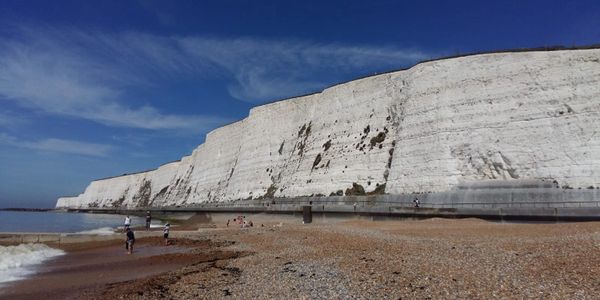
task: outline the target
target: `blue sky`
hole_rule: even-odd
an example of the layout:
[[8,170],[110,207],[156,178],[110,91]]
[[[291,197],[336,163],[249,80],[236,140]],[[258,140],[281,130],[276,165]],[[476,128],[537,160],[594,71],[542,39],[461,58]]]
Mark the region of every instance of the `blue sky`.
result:
[[0,207],[52,207],[58,195],[79,195],[92,179],[153,168],[187,154],[204,141],[205,133],[222,125],[246,117],[250,108],[262,103],[320,90],[332,84],[375,73],[409,66],[421,60],[462,53],[554,45],[587,45],[600,43],[600,2],[596,1],[95,1],[0,1]]

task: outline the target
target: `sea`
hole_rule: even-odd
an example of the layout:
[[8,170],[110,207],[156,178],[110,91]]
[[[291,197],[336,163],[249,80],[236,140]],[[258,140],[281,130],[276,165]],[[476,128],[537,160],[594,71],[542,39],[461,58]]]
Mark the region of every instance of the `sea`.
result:
[[[124,224],[125,216],[121,215],[102,214],[72,213],[52,211],[42,212],[18,211],[0,211],[0,232],[37,232],[72,233],[78,233],[82,232],[87,233],[112,233],[113,230]],[[131,216],[132,220],[132,227],[140,226],[146,223],[144,218]]]
[[[0,233],[16,232],[94,234],[106,235],[113,234],[114,230],[123,226],[125,216],[121,215],[76,213],[57,212],[53,211],[43,212],[13,211],[0,211]],[[49,260],[65,254],[62,250],[49,247],[43,244],[36,244],[28,243],[14,246],[0,246],[0,289],[4,283],[25,278],[34,273],[37,267]],[[145,225],[145,219],[132,216],[132,227]],[[160,220],[153,220],[152,227],[160,227]]]

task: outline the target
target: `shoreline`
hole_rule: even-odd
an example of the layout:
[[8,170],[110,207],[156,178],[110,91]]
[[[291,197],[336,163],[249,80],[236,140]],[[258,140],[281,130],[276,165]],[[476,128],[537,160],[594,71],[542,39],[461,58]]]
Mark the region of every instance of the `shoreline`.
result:
[[[154,232],[141,237],[137,237],[133,254],[128,255],[124,249],[122,235],[116,234],[110,237],[100,236],[74,236],[69,242],[60,244],[50,241],[41,242],[49,247],[65,251],[64,255],[58,256],[46,261],[39,265],[35,266],[35,273],[18,280],[3,283],[0,287],[0,296],[12,299],[85,299],[90,297],[94,298],[105,292],[106,288],[119,283],[136,281],[177,270],[191,264],[213,260],[216,256],[211,254],[211,249],[220,245],[207,239],[199,239],[177,238],[168,246],[164,246],[161,232]],[[186,234],[186,232],[179,232],[178,235]]]
[[[31,286],[43,288],[47,299],[157,299],[326,298],[540,298],[566,298],[593,299],[600,291],[600,222],[564,223],[500,223],[474,219],[443,219],[375,221],[360,219],[329,219],[303,225],[297,216],[247,215],[246,219],[253,221],[255,227],[242,229],[235,225],[226,226],[228,215],[207,220],[197,217],[182,225],[183,230],[172,230],[174,246],[184,249],[177,253],[144,253],[143,247],[164,249],[160,237],[140,237],[140,252],[129,256],[124,254],[122,241],[85,242],[68,245],[67,254],[44,267],[43,271],[13,285],[10,296],[16,299],[32,299],[36,295]],[[60,284],[70,278],[77,278],[72,285],[65,287]]]

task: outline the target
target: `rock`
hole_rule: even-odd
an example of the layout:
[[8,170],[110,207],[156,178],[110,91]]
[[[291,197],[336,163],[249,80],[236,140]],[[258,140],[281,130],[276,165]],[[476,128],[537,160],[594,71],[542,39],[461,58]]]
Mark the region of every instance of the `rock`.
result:
[[600,49],[483,54],[421,63],[409,69],[360,79],[330,87],[322,92],[254,107],[247,118],[214,130],[207,135],[206,141],[187,156],[153,170],[93,181],[80,196],[59,198],[56,207],[107,207],[172,206],[211,202],[226,202],[243,199],[339,194],[360,185],[367,195],[383,184],[386,194],[441,192],[450,190],[461,182],[485,180],[550,179],[565,187],[600,187],[600,135],[595,132],[600,126]]

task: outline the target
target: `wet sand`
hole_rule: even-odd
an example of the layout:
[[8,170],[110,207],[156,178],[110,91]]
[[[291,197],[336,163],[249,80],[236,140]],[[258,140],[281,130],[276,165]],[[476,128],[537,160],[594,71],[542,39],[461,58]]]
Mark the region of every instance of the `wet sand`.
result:
[[[6,298],[35,299],[42,295],[47,299],[223,299],[351,298],[355,299],[442,298],[506,298],[595,299],[600,292],[600,222],[548,224],[522,224],[496,223],[473,219],[457,220],[435,219],[415,221],[332,220],[302,225],[300,219],[257,216],[250,216],[257,226],[243,230],[235,226],[225,227],[226,219],[213,219],[214,226],[201,225],[198,231],[173,231],[178,246],[162,247],[160,238],[151,238],[140,245],[139,252],[131,256],[125,255],[122,244],[86,244],[45,266],[42,273],[12,285],[4,291]],[[184,229],[195,229],[189,225]]]
[[213,260],[219,257],[223,257],[223,253],[210,250],[219,246],[206,239],[200,240],[179,239],[168,246],[164,246],[162,238],[157,237],[137,239],[133,254],[128,255],[124,247],[124,242],[120,240],[66,244],[59,246],[68,253],[48,262],[38,269],[38,273],[30,278],[9,284],[0,291],[0,298],[21,299],[69,299],[110,298],[106,294],[107,287],[120,282],[129,282],[144,278],[151,277],[171,271],[180,269],[188,265]]

